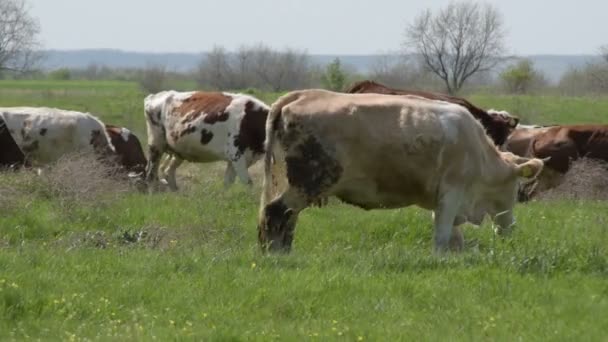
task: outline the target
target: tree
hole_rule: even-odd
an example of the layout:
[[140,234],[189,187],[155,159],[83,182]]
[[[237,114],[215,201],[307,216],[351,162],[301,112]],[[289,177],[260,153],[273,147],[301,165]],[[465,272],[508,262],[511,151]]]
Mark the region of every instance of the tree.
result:
[[167,78],[167,73],[165,65],[157,65],[149,64],[146,68],[142,70],[138,80],[140,87],[145,91],[149,93],[155,93],[164,90],[166,84]]
[[453,2],[436,13],[427,10],[417,17],[413,23],[406,28],[406,35],[405,46],[416,51],[422,60],[423,65],[443,80],[449,94],[457,93],[466,81],[475,74],[493,69],[502,59],[504,51],[504,35],[502,18],[498,10],[488,4],[481,5],[473,2]]
[[603,45],[605,46],[600,47],[600,54],[603,59],[607,64],[608,62],[608,45]]
[[40,44],[38,40],[38,35],[40,30],[38,21],[29,15],[25,0],[0,0],[0,71],[24,72],[30,70],[35,62],[39,59],[38,49]]
[[537,72],[534,70],[532,61],[528,59],[524,59],[503,71],[500,75],[501,79],[509,92],[522,94],[528,92],[533,82],[537,76]]
[[342,70],[341,63],[339,58],[335,58],[333,61],[326,66],[325,72],[322,76],[321,80],[324,87],[328,89],[336,91],[342,91],[345,85],[346,77],[345,72]]
[[48,75],[48,77],[52,80],[67,80],[71,79],[71,71],[67,68],[62,68],[51,71]]
[[250,46],[242,46],[234,53],[227,50],[221,46],[217,46],[204,57],[199,64],[197,75],[197,82],[203,87],[217,89],[242,89],[250,87],[269,89],[276,91],[306,87],[310,82],[310,57],[306,52],[289,49],[278,51],[262,44],[257,44]]
[[199,63],[197,81],[200,86],[205,87],[210,87],[216,89],[228,89],[231,83],[232,71],[230,66],[229,55],[225,48],[220,46],[215,46],[212,50],[206,54],[205,58]]

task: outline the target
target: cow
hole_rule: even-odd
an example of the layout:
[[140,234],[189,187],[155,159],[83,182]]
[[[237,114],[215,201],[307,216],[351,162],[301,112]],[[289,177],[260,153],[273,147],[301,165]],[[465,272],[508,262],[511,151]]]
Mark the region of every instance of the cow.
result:
[[523,185],[519,195],[519,201],[527,201],[535,194],[552,188],[560,184],[564,175],[570,168],[571,162],[584,157],[601,161],[608,162],[608,125],[601,125],[570,125],[526,126],[518,127],[509,137],[505,145],[504,149],[520,156],[531,158],[549,158],[543,171],[534,183]]
[[0,115],[0,170],[11,167],[15,165],[23,165],[25,162],[25,157],[23,153],[15,141],[10,133],[8,128],[2,117]]
[[269,108],[265,103],[249,95],[224,92],[205,92],[201,91],[181,92],[171,90],[148,95],[144,101],[145,113],[148,135],[149,160],[146,169],[146,180],[153,190],[158,187],[158,169],[162,155],[167,152],[172,155],[167,172],[167,182],[171,190],[177,190],[175,171],[184,160],[194,162],[211,162],[223,160],[228,162],[224,178],[226,188],[232,184],[237,176],[242,183],[252,184],[248,171],[249,166],[261,158],[264,152],[265,124]]
[[287,93],[272,104],[266,123],[266,149],[264,161],[264,182],[258,221],[258,239],[263,251],[291,251],[297,217],[302,210],[321,198],[334,196],[344,202],[367,210],[381,208],[398,208],[414,205],[434,211],[435,250],[441,252],[451,247],[458,250],[463,248],[464,241],[458,225],[467,222],[479,225],[487,214],[496,222],[495,234],[506,235],[511,231],[514,221],[512,210],[515,202],[519,178],[534,178],[543,168],[543,160],[519,157],[509,152],[500,152],[487,135],[482,126],[463,106],[416,97],[375,94],[347,94],[313,89]]
[[520,119],[511,115],[505,111],[490,110],[486,112],[463,98],[437,93],[413,90],[405,90],[390,88],[379,83],[369,80],[365,80],[356,83],[346,90],[346,93],[373,93],[393,95],[412,95],[434,100],[438,100],[457,104],[467,109],[485,128],[487,133],[492,139],[497,146],[502,146],[505,142],[508,136],[517,125]]
[[78,151],[83,152],[94,152],[102,156],[109,156],[115,152],[103,123],[92,114],[54,108],[40,107],[8,107],[0,109],[0,118],[4,120],[13,138],[24,154],[26,160],[36,166],[42,165],[54,162],[65,154]]
[[134,176],[143,176],[145,171],[147,160],[143,151],[140,141],[136,135],[126,128],[108,124],[105,124],[105,129],[115,150],[116,154],[117,162],[125,171]]

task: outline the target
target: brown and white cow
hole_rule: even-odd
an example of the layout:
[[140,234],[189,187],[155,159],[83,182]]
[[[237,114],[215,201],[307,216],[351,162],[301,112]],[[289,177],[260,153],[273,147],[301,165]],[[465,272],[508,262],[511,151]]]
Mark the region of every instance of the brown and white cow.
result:
[[136,176],[143,176],[145,171],[147,160],[143,151],[140,141],[136,135],[126,128],[112,125],[106,124],[105,129],[116,152],[117,163],[127,172]]
[[25,162],[25,157],[23,153],[19,147],[14,140],[7,127],[2,117],[0,117],[0,170],[11,167],[15,165],[23,165]]
[[26,159],[34,165],[41,165],[53,162],[69,152],[95,152],[105,156],[113,154],[114,150],[103,123],[91,114],[53,108],[41,107],[9,107],[0,109],[0,116],[5,122],[13,138],[24,154]]
[[513,129],[517,126],[519,119],[505,111],[490,110],[486,111],[470,103],[466,99],[445,94],[413,90],[404,90],[391,88],[370,80],[366,80],[356,83],[346,90],[347,93],[373,93],[393,95],[410,95],[457,104],[467,109],[485,128],[487,133],[492,139],[497,146],[502,146]]
[[149,158],[146,170],[146,180],[156,188],[158,180],[158,170],[162,154],[167,152],[173,155],[167,174],[167,181],[170,188],[176,191],[175,170],[184,160],[194,162],[210,162],[224,160],[228,162],[224,180],[226,186],[232,185],[237,175],[244,184],[252,184],[247,168],[262,157],[264,151],[265,123],[269,107],[258,99],[248,95],[223,92],[206,92],[198,91],[188,92],[164,91],[146,96],[144,103],[148,134]]
[[524,186],[520,195],[520,201],[528,200],[532,195],[552,188],[560,184],[564,175],[570,168],[571,162],[583,157],[608,162],[608,125],[562,125],[540,126],[520,126],[509,136],[504,149],[524,157],[549,158],[545,164],[545,168],[532,187]]
[[366,209],[405,207],[415,205],[434,211],[436,249],[442,251],[452,244],[460,250],[464,243],[459,225],[465,222],[480,224],[487,214],[497,223],[496,234],[509,233],[514,222],[512,211],[515,202],[519,177],[532,178],[542,170],[543,160],[518,157],[508,152],[500,152],[486,135],[483,128],[465,108],[458,105],[415,97],[374,94],[347,94],[318,90],[291,91],[272,104],[266,125],[266,145],[264,183],[258,228],[258,237],[263,250],[290,251],[298,214],[312,203],[324,197],[335,196],[344,202]]

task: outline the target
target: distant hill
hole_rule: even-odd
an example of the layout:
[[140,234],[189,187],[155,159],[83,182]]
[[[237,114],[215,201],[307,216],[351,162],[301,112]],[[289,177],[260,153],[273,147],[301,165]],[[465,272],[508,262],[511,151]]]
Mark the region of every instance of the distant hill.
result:
[[[74,68],[84,68],[92,64],[103,65],[115,68],[121,67],[128,68],[144,67],[149,64],[164,65],[171,70],[180,71],[186,71],[194,69],[205,53],[153,53],[133,52],[110,49],[92,49],[90,50],[49,50],[45,52],[46,57],[42,65],[44,69],[54,69],[63,67]],[[555,82],[570,68],[579,67],[598,60],[598,56],[588,55],[531,55],[526,57],[532,60],[536,68],[544,73],[550,81]],[[334,58],[339,57],[343,64],[351,66],[363,73],[368,72],[378,55],[311,55],[314,62],[321,65],[331,62]]]

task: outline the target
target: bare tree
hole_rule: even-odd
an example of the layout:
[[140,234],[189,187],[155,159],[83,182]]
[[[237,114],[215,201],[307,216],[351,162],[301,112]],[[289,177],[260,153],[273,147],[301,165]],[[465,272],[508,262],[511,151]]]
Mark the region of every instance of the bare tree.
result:
[[436,13],[427,10],[417,17],[413,23],[407,27],[405,45],[419,54],[426,68],[441,78],[450,94],[458,92],[469,78],[477,73],[493,69],[501,60],[504,53],[504,34],[502,18],[498,10],[488,4],[481,5],[476,2],[453,2]]
[[230,88],[232,72],[229,59],[230,57],[226,49],[220,46],[215,46],[210,52],[209,51],[200,63],[198,69],[198,77],[197,82],[203,87],[209,87],[217,89],[225,89]]
[[141,70],[141,75],[138,80],[141,88],[149,93],[155,93],[164,90],[166,84],[167,78],[167,73],[165,65],[159,65],[149,64],[145,69]]
[[590,74],[593,78],[594,85],[602,91],[608,90],[608,45],[603,45],[605,46],[600,47],[599,52],[600,50],[600,57],[604,60],[600,63],[587,66],[591,70]]
[[218,89],[243,89],[249,87],[264,88],[276,91],[307,86],[310,80],[310,57],[304,52],[288,49],[281,51],[274,50],[262,44],[248,46],[241,46],[234,54],[221,47],[217,46],[205,56],[199,65],[197,78],[200,86]]
[[603,45],[605,46],[600,47],[600,54],[602,58],[603,58],[606,63],[608,63],[608,45]]
[[30,16],[25,0],[0,0],[0,71],[24,72],[30,70],[40,57],[38,50],[40,44],[38,40],[38,35],[40,30],[38,20]]

